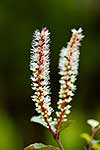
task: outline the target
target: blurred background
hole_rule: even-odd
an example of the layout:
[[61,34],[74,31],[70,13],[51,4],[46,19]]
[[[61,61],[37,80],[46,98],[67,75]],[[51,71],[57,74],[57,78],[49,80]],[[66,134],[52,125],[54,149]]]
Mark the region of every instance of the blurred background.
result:
[[[82,150],[85,143],[83,141],[80,137],[80,133],[85,132],[90,132],[90,129],[86,123],[86,119],[92,118],[96,119],[100,121],[100,0],[21,0],[1,0],[0,3],[0,150],[22,150],[26,146],[33,143],[38,142],[42,142],[46,144],[52,144],[56,146],[56,144],[52,138],[48,131],[41,126],[30,122],[30,117],[36,114],[34,104],[31,100],[30,96],[34,93],[33,92],[30,87],[31,82],[29,78],[31,73],[29,69],[30,53],[31,42],[32,36],[33,31],[37,28],[41,30],[44,26],[48,27],[48,28],[51,33],[51,67],[50,65],[51,73],[50,72],[51,78],[52,104],[56,109],[56,104],[58,97],[59,85],[58,64],[59,55],[60,49],[64,46],[66,46],[66,42],[68,42],[71,35],[70,29],[82,27],[85,37],[82,43],[80,59],[80,63],[78,79],[76,83],[77,85],[77,89],[76,94],[71,104],[72,106],[72,114],[68,117],[75,121],[70,127],[62,132],[61,137],[62,142],[64,146],[65,150]],[[100,139],[100,131],[96,135],[97,138]]]

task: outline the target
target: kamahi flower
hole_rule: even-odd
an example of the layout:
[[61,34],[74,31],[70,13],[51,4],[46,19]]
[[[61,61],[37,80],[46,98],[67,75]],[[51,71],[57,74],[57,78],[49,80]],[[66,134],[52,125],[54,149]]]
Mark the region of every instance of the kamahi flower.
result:
[[67,116],[70,112],[71,105],[68,104],[72,101],[72,96],[74,96],[74,92],[76,88],[76,86],[74,84],[76,77],[78,73],[79,57],[80,52],[79,51],[80,42],[83,38],[84,36],[82,34],[82,30],[80,27],[78,30],[72,29],[72,36],[69,42],[68,43],[67,47],[62,49],[60,54],[59,67],[60,70],[59,73],[61,75],[60,84],[59,99],[58,104],[58,110],[60,110],[56,112],[58,118],[58,126],[60,126],[61,121],[65,121],[67,120]]
[[32,45],[31,54],[30,69],[32,72],[31,81],[32,79],[32,85],[31,83],[32,88],[34,91],[34,96],[33,94],[32,99],[35,103],[36,107],[36,111],[41,114],[41,115],[46,123],[53,119],[50,116],[53,110],[50,106],[51,102],[50,92],[49,81],[49,62],[50,64],[49,57],[50,50],[49,47],[50,46],[49,43],[50,41],[49,36],[50,34],[47,28],[43,28],[41,32],[38,30],[37,29],[33,35]]
[[48,128],[49,130],[52,134],[60,149],[60,150],[64,150],[62,145],[60,141],[59,140],[60,127],[62,122],[67,120],[67,116],[70,112],[71,105],[69,105],[74,95],[74,90],[75,92],[76,87],[74,84],[75,80],[76,82],[76,77],[78,73],[79,57],[80,52],[79,51],[80,42],[83,38],[84,37],[82,34],[82,29],[80,28],[77,30],[73,29],[72,32],[72,36],[69,42],[68,43],[67,47],[62,49],[60,54],[59,65],[59,73],[61,76],[60,83],[59,100],[57,104],[58,108],[58,110],[56,113],[57,117],[56,118],[52,118],[52,114],[53,110],[51,106],[50,107],[51,102],[49,82],[50,78],[49,73],[49,66],[50,62],[49,58],[50,48],[49,49],[50,45],[49,46],[50,41],[49,36],[50,34],[47,28],[43,28],[41,32],[38,30],[35,31],[33,35],[32,46],[31,53],[30,70],[32,71],[32,75],[31,77],[32,83],[31,85],[34,93],[32,97],[32,99],[35,103],[36,107],[36,111],[41,115],[37,116],[32,116],[31,121],[39,123]]

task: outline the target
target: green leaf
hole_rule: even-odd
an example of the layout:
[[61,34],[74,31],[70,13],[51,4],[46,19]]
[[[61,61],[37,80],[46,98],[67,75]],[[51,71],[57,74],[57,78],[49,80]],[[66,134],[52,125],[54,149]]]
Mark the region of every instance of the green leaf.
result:
[[34,116],[29,120],[32,122],[38,123],[42,125],[47,128],[47,126],[45,122],[43,120],[42,116]]
[[63,130],[69,127],[70,125],[73,121],[72,120],[69,120],[65,121],[61,123],[59,131],[61,132]]
[[31,150],[41,148],[45,146],[44,144],[40,143],[34,143],[36,144],[32,144],[25,148],[25,150],[30,150],[33,149]]
[[91,144],[96,144],[100,142],[100,140],[96,140],[94,138],[91,142]]
[[91,136],[87,133],[83,133],[79,136],[81,136],[81,138],[85,139],[88,144],[91,140]]
[[33,144],[34,148],[41,148],[45,146],[43,143],[37,143]]
[[93,144],[92,147],[94,150],[100,150],[100,144],[96,143],[97,144]]
[[59,148],[49,145],[45,145],[41,143],[34,143],[36,144],[32,144],[27,147],[24,148],[24,150],[59,150]]

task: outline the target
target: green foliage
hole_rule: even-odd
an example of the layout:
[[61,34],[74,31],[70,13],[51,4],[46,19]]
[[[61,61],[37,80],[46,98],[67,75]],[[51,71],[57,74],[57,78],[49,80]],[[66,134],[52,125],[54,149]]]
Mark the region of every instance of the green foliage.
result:
[[98,122],[98,121],[93,119],[89,119],[88,121],[87,119],[87,123],[91,126],[91,135],[90,135],[87,133],[82,133],[81,136],[84,140],[85,138],[85,142],[86,141],[88,146],[94,150],[100,150],[100,143],[99,145],[100,140],[95,140],[94,137],[96,133],[100,128],[100,122]]
[[93,149],[96,150],[100,150],[100,146],[99,142],[100,142],[99,140],[94,140],[96,139],[91,140],[91,136],[90,135],[86,133],[82,133],[81,136],[84,140],[85,138],[85,140],[87,143],[87,144],[91,143]]
[[94,150],[100,150],[100,144],[96,143],[97,144],[93,144],[92,147]]
[[91,136],[87,133],[82,133],[81,136],[81,138],[85,139],[85,140],[88,144],[91,140]]
[[52,145],[45,145],[41,143],[34,143],[36,144],[32,144],[25,148],[24,150],[59,150],[59,148],[51,146]]

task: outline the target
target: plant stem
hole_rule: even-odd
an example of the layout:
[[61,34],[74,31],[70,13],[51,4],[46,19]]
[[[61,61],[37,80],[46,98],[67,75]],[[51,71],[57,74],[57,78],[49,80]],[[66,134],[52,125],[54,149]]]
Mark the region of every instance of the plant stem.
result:
[[99,125],[98,127],[93,129],[91,135],[91,140],[88,145],[88,150],[92,150],[92,146],[91,142],[93,139],[95,135],[95,134],[100,127]]
[[60,149],[60,150],[64,150],[63,145],[62,146],[61,141],[57,138],[55,138],[55,140],[58,145]]
[[[50,124],[49,123],[47,118],[45,116],[44,119],[47,124],[49,128],[49,130],[54,138],[54,140],[55,140],[57,144],[60,149],[60,150],[64,150],[63,146],[59,138],[59,132],[58,131],[60,130],[56,129],[56,132],[53,131]],[[59,125],[58,127],[60,127],[61,119]]]
[[89,143],[88,150],[92,150],[92,145],[90,144]]

